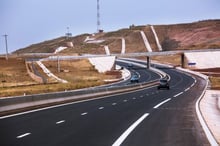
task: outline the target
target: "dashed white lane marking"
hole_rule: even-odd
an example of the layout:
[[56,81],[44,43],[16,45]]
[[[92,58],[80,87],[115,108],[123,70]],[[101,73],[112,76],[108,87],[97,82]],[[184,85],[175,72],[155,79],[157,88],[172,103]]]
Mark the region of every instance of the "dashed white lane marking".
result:
[[164,101],[155,106],[154,105],[154,109],[158,108],[159,107],[167,102],[171,100],[171,98],[169,98]]
[[191,89],[189,88],[191,87],[188,88],[184,90],[185,92]]
[[26,133],[21,135],[16,137],[18,139],[25,137],[31,134],[32,133]]
[[131,99],[135,100],[137,98],[134,97]]
[[60,124],[65,122],[65,120],[61,120],[61,121],[56,122],[56,124]]
[[123,100],[123,102],[127,102],[127,100]]
[[146,113],[141,117],[127,129],[114,143],[112,146],[120,146],[123,142],[134,129],[148,116],[149,116],[149,113]]
[[104,107],[99,107],[99,111],[100,110],[104,109]]
[[190,86],[192,87],[196,84],[194,83]]
[[113,107],[114,106],[118,103],[112,103]]
[[176,97],[184,93],[182,92],[179,93],[173,96],[174,97]]
[[143,98],[145,96],[141,95],[140,98]]
[[89,114],[86,112],[84,113],[80,114],[83,116]]

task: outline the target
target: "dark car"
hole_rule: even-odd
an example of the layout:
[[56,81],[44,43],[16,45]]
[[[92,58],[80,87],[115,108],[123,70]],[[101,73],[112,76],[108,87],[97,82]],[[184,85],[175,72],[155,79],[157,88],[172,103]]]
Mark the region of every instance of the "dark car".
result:
[[139,78],[138,75],[132,75],[131,79],[130,80],[131,83],[135,82],[138,83],[139,82]]
[[133,66],[132,62],[131,64],[130,62],[128,65],[128,68],[132,68]]
[[159,82],[158,89],[165,88],[169,90],[170,88],[169,83],[167,79],[161,79]]

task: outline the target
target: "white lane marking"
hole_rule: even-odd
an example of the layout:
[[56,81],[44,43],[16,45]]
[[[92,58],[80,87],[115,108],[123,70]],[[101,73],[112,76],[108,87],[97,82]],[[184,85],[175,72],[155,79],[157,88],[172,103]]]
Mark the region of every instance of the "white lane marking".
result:
[[99,107],[99,111],[100,110],[104,109],[104,107]]
[[159,107],[167,102],[171,100],[171,98],[169,98],[164,101],[155,106],[154,105],[154,109],[158,108]]
[[143,98],[145,96],[141,95],[140,98]]
[[25,137],[31,134],[32,133],[26,133],[21,135],[16,137],[18,139]]
[[123,100],[123,102],[127,102],[127,100]]
[[83,116],[89,114],[86,112],[84,113],[80,114]]
[[136,97],[132,98],[134,100],[137,98],[134,98]]
[[182,92],[179,93],[173,96],[174,97],[176,97],[184,93]]
[[127,129],[114,143],[112,146],[120,146],[123,142],[134,129],[148,116],[149,116],[149,113],[146,113],[141,117]]
[[56,122],[56,124],[60,124],[65,122],[65,120],[61,120],[61,121]]
[[149,94],[146,94],[147,97]]
[[[61,104],[53,106],[45,107],[46,108],[41,108],[34,110],[32,110],[28,111],[15,114],[13,114],[5,116],[0,117],[0,121],[2,119],[4,119],[17,116],[28,114],[41,111],[52,109],[66,106],[80,103],[92,101],[103,99],[107,98],[108,97],[112,97],[110,96],[112,95],[108,96],[107,95],[102,97],[97,98],[84,100],[80,101],[71,102],[69,103]],[[133,93],[139,91],[144,91],[144,90],[153,88],[156,86],[151,86],[149,87],[138,89],[134,91],[129,91],[125,93],[127,93]],[[117,93],[119,94],[114,94],[114,96],[125,94],[123,93]]]
[[191,89],[189,88],[191,87],[188,88],[184,90],[185,92]]
[[196,84],[194,83],[190,86],[192,87]]
[[117,104],[118,103],[112,103],[113,106]]

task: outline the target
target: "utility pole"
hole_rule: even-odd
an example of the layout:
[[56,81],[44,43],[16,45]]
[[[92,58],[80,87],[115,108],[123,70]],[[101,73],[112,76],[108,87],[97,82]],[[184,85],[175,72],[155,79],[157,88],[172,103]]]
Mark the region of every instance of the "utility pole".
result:
[[6,49],[6,60],[8,60],[8,50],[7,37],[9,35],[6,34],[2,36],[5,37],[5,41]]

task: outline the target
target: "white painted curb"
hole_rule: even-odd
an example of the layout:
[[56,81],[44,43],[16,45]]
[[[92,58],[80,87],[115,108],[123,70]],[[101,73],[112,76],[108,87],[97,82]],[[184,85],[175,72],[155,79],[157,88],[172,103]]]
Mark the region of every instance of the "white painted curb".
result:
[[178,69],[185,72],[190,72],[188,73],[194,74],[203,78],[206,80],[206,85],[205,89],[198,100],[197,101],[195,106],[196,110],[197,116],[204,131],[209,142],[211,146],[219,146],[216,140],[208,127],[203,117],[199,107],[200,102],[204,95],[208,86],[208,77],[200,73],[188,70],[187,69],[177,68]]

